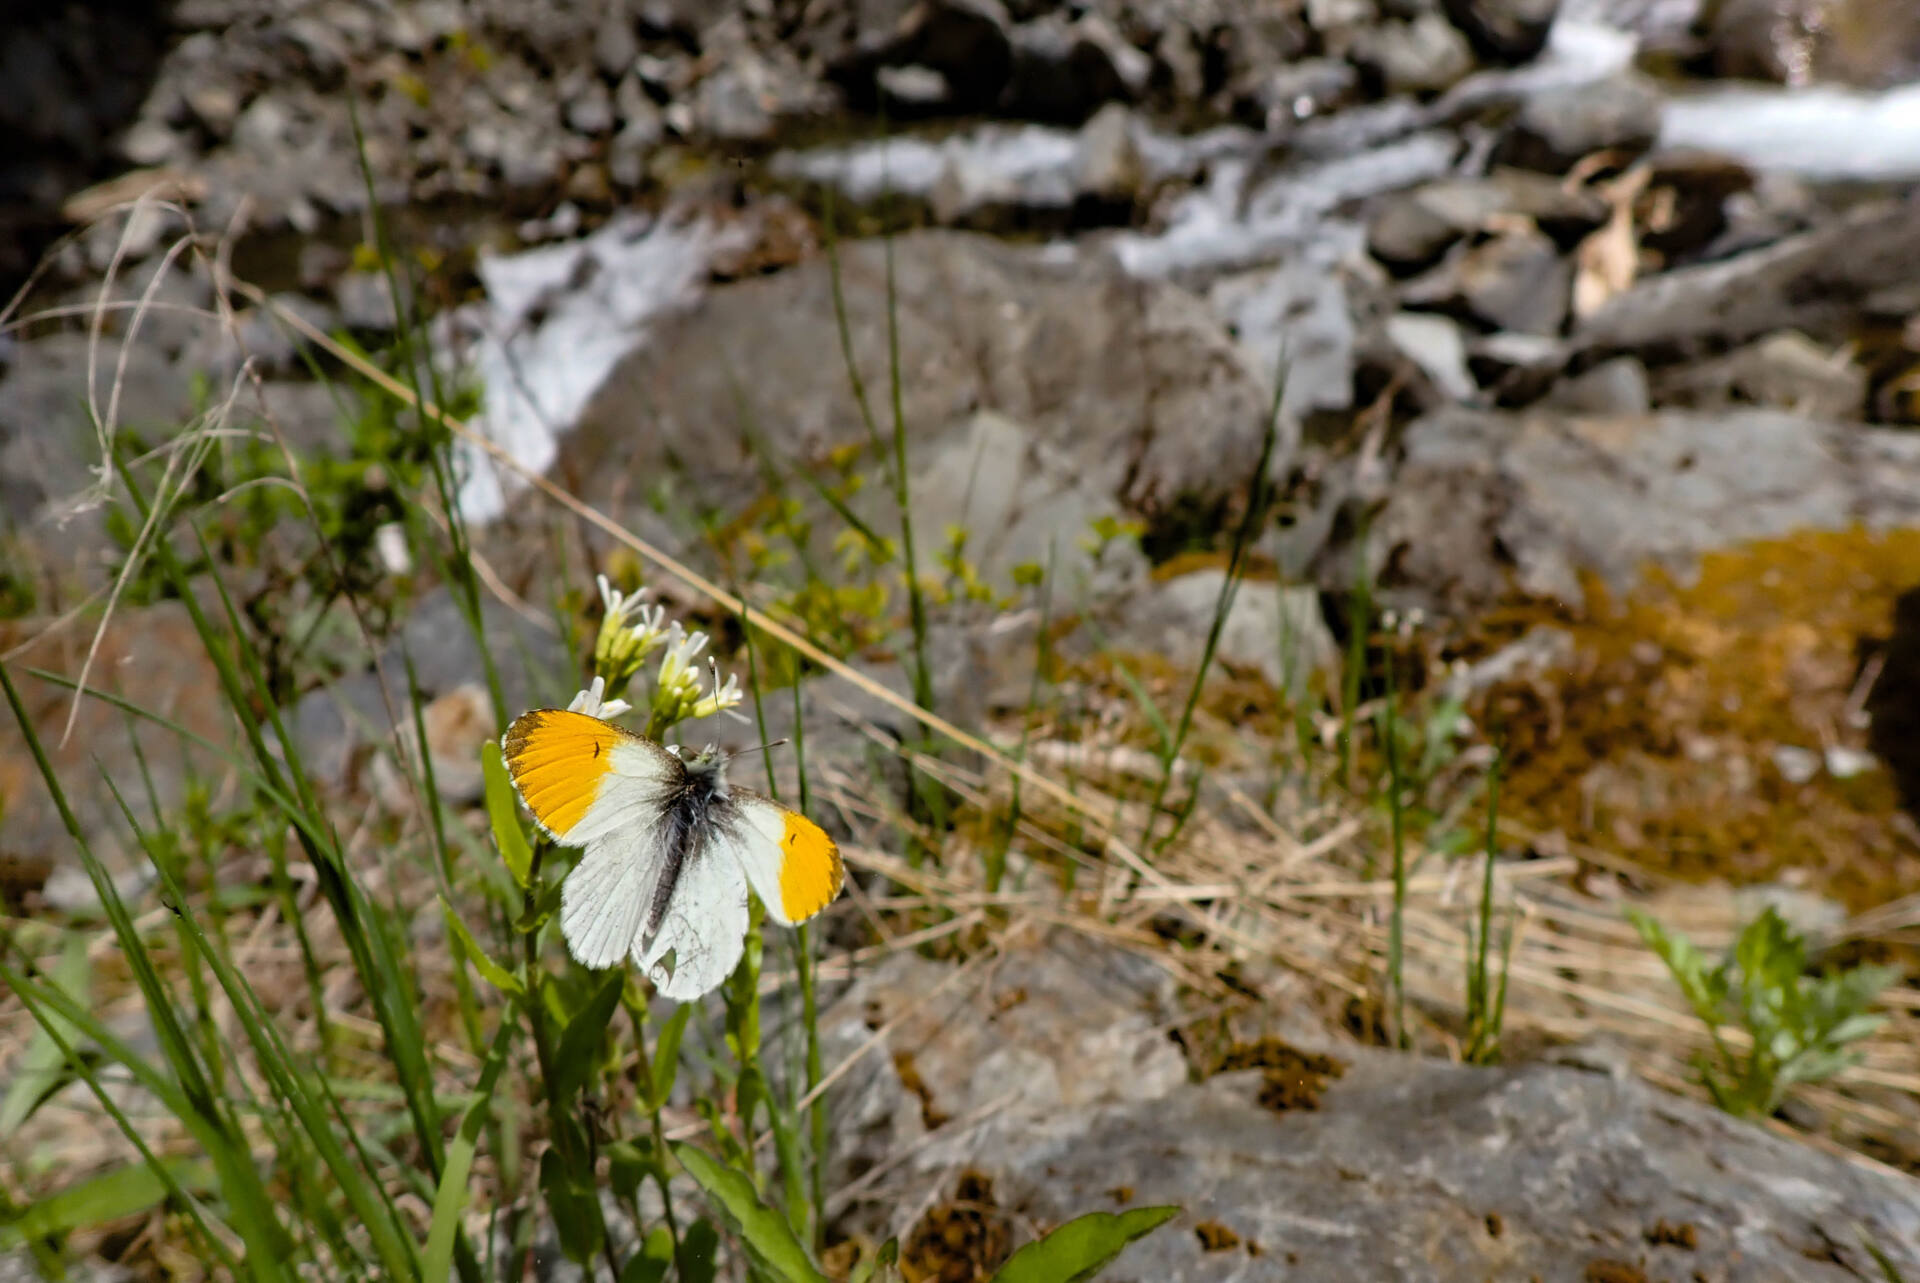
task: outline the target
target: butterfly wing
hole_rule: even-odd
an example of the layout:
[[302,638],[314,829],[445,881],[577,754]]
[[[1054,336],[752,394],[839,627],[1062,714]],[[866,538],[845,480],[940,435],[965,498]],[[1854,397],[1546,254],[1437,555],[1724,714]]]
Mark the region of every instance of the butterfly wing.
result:
[[657,824],[663,799],[685,776],[684,763],[660,746],[601,719],[578,713],[550,709],[527,712],[512,723],[501,743],[508,771],[518,795],[541,829],[563,846],[586,846],[601,837],[636,826],[650,828]]
[[738,821],[719,840],[741,868],[771,917],[789,926],[814,917],[838,895],[845,881],[844,864],[834,842],[817,824],[795,811],[755,792],[734,788],[730,800]]
[[730,974],[742,955],[747,927],[747,881],[740,864],[720,847],[724,840],[717,830],[709,830],[709,841],[694,843],[687,851],[657,929],[648,933],[643,920],[631,954],[664,997],[681,1002],[693,1000],[715,988]]
[[608,834],[588,843],[584,856],[562,883],[561,927],[570,953],[583,965],[596,970],[612,967],[629,953],[644,922],[663,863],[658,850],[657,825]]

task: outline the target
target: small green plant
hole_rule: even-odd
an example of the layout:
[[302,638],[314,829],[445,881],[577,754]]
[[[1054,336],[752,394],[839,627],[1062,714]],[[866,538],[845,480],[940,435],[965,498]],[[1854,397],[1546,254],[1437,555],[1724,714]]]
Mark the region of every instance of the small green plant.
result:
[[[1874,1033],[1885,1022],[1866,1011],[1877,995],[1900,977],[1895,968],[1864,965],[1810,977],[1805,942],[1771,906],[1744,928],[1725,957],[1715,966],[1682,935],[1669,930],[1642,911],[1629,909],[1628,916],[1647,943],[1666,964],[1694,1012],[1708,1028],[1714,1055],[1697,1060],[1704,1085],[1720,1108],[1743,1117],[1765,1117],[1776,1111],[1793,1083],[1823,1081],[1859,1059],[1849,1047]],[[1742,1029],[1751,1043],[1738,1049],[1721,1032],[1728,1024]]]

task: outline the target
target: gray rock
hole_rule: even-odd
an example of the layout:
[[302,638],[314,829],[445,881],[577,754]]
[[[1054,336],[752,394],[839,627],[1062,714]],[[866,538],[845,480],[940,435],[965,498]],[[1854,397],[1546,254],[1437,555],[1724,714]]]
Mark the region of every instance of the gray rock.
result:
[[1427,13],[1410,21],[1382,23],[1363,32],[1354,42],[1351,57],[1374,70],[1391,93],[1436,92],[1451,87],[1473,69],[1473,54],[1464,35],[1437,13]]
[[[1324,618],[1317,589],[1259,581],[1239,582],[1217,644],[1215,659],[1222,667],[1256,674],[1293,700],[1311,694],[1321,679],[1338,673],[1340,652]],[[1151,586],[1121,613],[1126,621],[1114,641],[1119,648],[1156,653],[1187,670],[1198,669],[1225,580],[1225,570],[1216,568],[1191,572]]]
[[1002,99],[1002,110],[1024,118],[1076,122],[1086,118],[1107,102],[1135,100],[1145,92],[1152,69],[1149,57],[1126,42],[1111,26],[1094,14],[1069,23],[1063,15],[1051,15],[1016,27],[1012,33],[1012,67]]
[[[382,651],[380,665],[304,694],[292,708],[289,728],[310,774],[325,787],[340,788],[351,782],[363,748],[389,741],[411,718],[406,659],[411,654],[416,682],[428,701],[467,691],[445,705],[449,727],[459,728],[472,723],[470,692],[486,680],[481,652],[447,588],[431,590],[415,607],[396,636]],[[578,671],[563,642],[491,597],[482,597],[482,621],[509,710],[565,705],[579,685]]]
[[[897,238],[891,246],[904,412],[915,462],[984,407],[1030,427],[1038,440],[1065,456],[1088,484],[1139,511],[1154,511],[1182,496],[1221,496],[1244,484],[1257,459],[1269,404],[1268,386],[1200,300],[1173,285],[1133,281],[1103,259],[1002,245],[983,237],[930,231]],[[747,503],[763,484],[759,453],[785,469],[868,439],[839,340],[828,261],[817,257],[785,272],[726,285],[707,293],[694,309],[662,322],[649,342],[611,373],[561,446],[560,470],[583,480],[583,497],[602,502],[629,488],[625,478],[655,476],[672,465],[687,500],[701,494],[729,508]],[[883,245],[854,241],[839,249],[839,272],[853,354],[877,416],[888,420],[888,273]]]
[[1873,203],[1851,210],[1824,226],[1727,260],[1702,264],[1647,278],[1607,302],[1576,329],[1574,339],[1585,347],[1615,350],[1640,350],[1705,342],[1737,343],[1772,331],[1792,328],[1836,343],[1850,336],[1868,294],[1920,278],[1920,199],[1896,203]]
[[1256,368],[1280,374],[1283,361],[1285,384],[1281,409],[1282,429],[1290,434],[1300,417],[1318,410],[1341,411],[1352,405],[1356,361],[1355,350],[1357,328],[1347,289],[1339,273],[1304,253],[1295,261],[1280,267],[1258,269],[1221,278],[1209,289],[1208,300],[1214,311],[1228,322]]
[[612,99],[604,84],[597,80],[590,80],[567,102],[564,115],[568,126],[577,133],[596,135],[611,132],[615,122],[615,114]]
[[[97,514],[75,517],[70,504],[96,481],[102,461],[100,443],[88,411],[89,341],[84,334],[61,333],[21,345],[0,382],[0,495],[5,496],[4,520],[8,526],[59,545],[70,567],[105,547]],[[191,412],[191,390],[187,373],[162,355],[160,342],[135,341],[129,349],[118,339],[103,336],[99,345],[91,400],[103,417],[108,412],[116,379],[121,387],[115,427],[135,427],[156,443],[173,435]]]
[[1621,356],[1603,362],[1557,386],[1547,398],[1547,405],[1577,415],[1608,416],[1634,416],[1647,414],[1652,405],[1647,368],[1634,356]]
[[911,64],[903,66],[881,67],[874,75],[883,106],[893,115],[910,118],[950,107],[953,94],[952,88],[944,74],[934,68]]
[[1408,284],[1401,294],[1405,304],[1449,308],[1499,329],[1546,335],[1558,333],[1566,317],[1571,297],[1573,268],[1550,239],[1538,232],[1521,230],[1496,236],[1452,258],[1426,276]]
[[[1701,552],[1801,529],[1886,528],[1920,521],[1920,436],[1813,420],[1770,411],[1701,415],[1673,412],[1638,418],[1571,418],[1544,411],[1517,415],[1446,408],[1410,425],[1392,495],[1374,523],[1371,559],[1427,601],[1454,607],[1489,603],[1519,593],[1579,604],[1581,571],[1599,573],[1615,591],[1626,591],[1649,562],[1684,575]],[[1326,567],[1330,588],[1350,578],[1352,562],[1335,556]]]
[[1435,314],[1399,312],[1386,320],[1386,333],[1395,346],[1418,366],[1443,393],[1456,400],[1466,401],[1478,391],[1467,364],[1465,341],[1458,325],[1446,317]]
[[1659,135],[1663,99],[1659,91],[1638,77],[1623,75],[1609,79],[1549,89],[1526,100],[1499,152],[1504,163],[1560,174],[1585,155],[1611,148],[1634,154],[1648,149]]
[[1134,130],[1133,115],[1123,104],[1111,103],[1096,112],[1081,130],[1076,146],[1075,191],[1081,198],[1104,204],[1123,206],[1130,210],[1142,193],[1146,179],[1146,168]]
[[1023,563],[1053,569],[1055,598],[1058,602],[1103,601],[1144,578],[1147,566],[1137,547],[1127,540],[1096,564],[1084,542],[1097,518],[1123,516],[1111,494],[1089,485],[1073,459],[1040,439],[1031,429],[993,411],[979,411],[963,431],[942,441],[911,485],[914,519],[924,538],[954,528],[967,532],[963,555],[990,587],[1002,592],[1012,589],[1011,572]]
[[[1050,1224],[1092,1206],[1115,1186],[1130,1186],[1136,1204],[1184,1203],[1187,1216],[1129,1248],[1112,1267],[1118,1276],[1186,1283],[1233,1280],[1396,1280],[1473,1283],[1492,1277],[1580,1280],[1694,1275],[1743,1283],[1856,1280],[1876,1268],[1852,1227],[1859,1225],[1902,1271],[1920,1266],[1920,1189],[1904,1178],[1874,1173],[1629,1081],[1549,1065],[1487,1071],[1377,1051],[1339,1052],[1348,1065],[1313,1111],[1276,1114],[1255,1104],[1258,1074],[1229,1073],[1151,1101],[1089,1111],[1068,1140],[1038,1134],[976,1159],[995,1180],[999,1200]],[[1207,1251],[1191,1226],[1203,1217],[1224,1226],[1242,1241],[1226,1251]],[[1690,1227],[1693,1246],[1662,1242],[1661,1223]]]
[[1373,256],[1397,270],[1410,271],[1432,266],[1456,241],[1502,210],[1506,202],[1499,191],[1490,185],[1468,180],[1444,180],[1409,191],[1394,193],[1382,200],[1368,228],[1368,247]]
[[1269,132],[1277,133],[1296,123],[1321,115],[1347,104],[1359,91],[1359,77],[1352,64],[1343,59],[1311,58],[1275,68],[1255,85],[1251,93]]
[[1382,199],[1369,229],[1368,244],[1375,257],[1403,272],[1431,265],[1457,240],[1506,216],[1528,217],[1559,245],[1570,246],[1605,221],[1608,207],[1596,194],[1566,191],[1557,180],[1527,171],[1499,168],[1485,179],[1445,179]]
[[640,47],[631,18],[617,7],[608,13],[595,30],[593,45],[594,61],[603,76],[616,81],[625,76],[640,53]]
[[[951,968],[904,952],[888,957],[825,1012],[821,1029],[831,1063],[869,1042],[874,1027],[889,1026],[830,1095],[837,1163],[848,1164],[837,1211],[875,1236],[902,1232],[968,1167],[987,1176],[1003,1213],[1047,1226],[1120,1202],[1181,1205],[1182,1216],[1129,1248],[1109,1270],[1114,1278],[1170,1283],[1382,1279],[1446,1283],[1536,1277],[1558,1283],[1691,1273],[1741,1283],[1874,1277],[1860,1231],[1903,1272],[1920,1268],[1920,1184],[1861,1168],[1624,1078],[1545,1064],[1491,1071],[1327,1042],[1308,1019],[1275,1011],[1271,1027],[1305,1051],[1331,1051],[1338,1066],[1314,1105],[1276,1112],[1261,1105],[1258,1071],[1229,1072],[1197,1083],[1164,1031],[1179,1019],[1170,981],[1147,960],[1060,931],[1037,942],[1017,941],[974,978],[953,983]],[[1238,1237],[1230,1247],[1204,1243],[1195,1226],[1210,1220]]]
[[1713,359],[1679,364],[1662,370],[1656,384],[1660,403],[1707,410],[1747,403],[1788,410],[1816,418],[1855,419],[1862,416],[1868,389],[1868,375],[1845,349],[1829,350],[1795,331],[1782,331]]
[[802,35],[821,54],[830,77],[840,84],[856,106],[869,107],[878,99],[877,73],[885,67],[922,66],[938,72],[949,85],[953,110],[985,111],[995,107],[1005,89],[1014,63],[1009,17],[999,0],[934,0],[912,5],[891,0],[856,5],[851,18]]
[[1441,0],[1447,15],[1466,35],[1484,58],[1512,63],[1526,62],[1542,51],[1560,6],[1560,0]]

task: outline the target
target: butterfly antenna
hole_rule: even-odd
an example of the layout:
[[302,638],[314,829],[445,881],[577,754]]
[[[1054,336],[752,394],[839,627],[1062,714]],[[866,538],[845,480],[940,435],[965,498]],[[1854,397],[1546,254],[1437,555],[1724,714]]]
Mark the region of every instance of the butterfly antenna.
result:
[[738,751],[731,756],[735,757],[744,756],[771,750],[789,743],[791,739],[785,737]]

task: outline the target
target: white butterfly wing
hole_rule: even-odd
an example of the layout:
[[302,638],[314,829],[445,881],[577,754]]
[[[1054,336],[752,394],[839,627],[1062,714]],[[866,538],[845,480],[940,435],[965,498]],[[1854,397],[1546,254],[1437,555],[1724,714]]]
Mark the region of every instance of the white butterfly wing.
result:
[[649,823],[603,836],[589,843],[581,861],[567,876],[562,886],[561,927],[570,952],[584,966],[601,970],[615,965],[631,950],[651,902],[661,865],[655,824]]
[[747,880],[740,862],[725,846],[725,840],[716,832],[713,839],[690,850],[677,880],[658,929],[648,935],[643,918],[632,942],[632,955],[663,996],[681,1003],[706,994],[726,979],[742,956],[747,925]]

